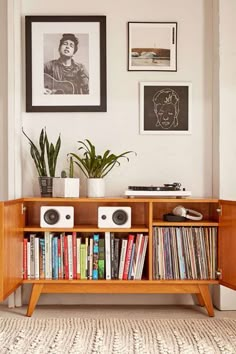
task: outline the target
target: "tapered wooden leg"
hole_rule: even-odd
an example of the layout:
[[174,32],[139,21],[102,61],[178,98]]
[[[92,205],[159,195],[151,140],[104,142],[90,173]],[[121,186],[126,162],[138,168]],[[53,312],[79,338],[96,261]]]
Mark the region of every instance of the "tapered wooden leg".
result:
[[210,293],[208,285],[199,285],[200,294],[201,296],[207,311],[209,316],[212,317],[214,317],[214,310]]
[[205,304],[201,294],[199,293],[200,294],[196,294],[197,300],[199,305],[203,307],[205,306]]
[[27,312],[27,316],[30,317],[31,317],[34,311],[36,305],[38,301],[40,295],[43,288],[43,284],[34,284],[32,288],[31,296],[30,299]]

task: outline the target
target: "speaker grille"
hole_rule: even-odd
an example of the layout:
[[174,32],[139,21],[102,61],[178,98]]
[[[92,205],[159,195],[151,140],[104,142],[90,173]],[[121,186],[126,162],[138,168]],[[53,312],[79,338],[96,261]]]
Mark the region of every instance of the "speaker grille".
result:
[[44,215],[44,219],[46,223],[50,225],[54,225],[59,221],[60,217],[60,216],[57,210],[53,209],[50,209],[46,211]]

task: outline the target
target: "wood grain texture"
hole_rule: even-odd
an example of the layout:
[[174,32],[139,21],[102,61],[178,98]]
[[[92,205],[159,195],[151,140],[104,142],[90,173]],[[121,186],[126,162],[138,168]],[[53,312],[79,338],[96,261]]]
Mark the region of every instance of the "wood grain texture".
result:
[[218,265],[221,270],[221,278],[220,283],[235,290],[236,290],[236,267],[235,263],[236,251],[236,202],[230,201],[221,201],[222,216],[220,216],[218,243]]

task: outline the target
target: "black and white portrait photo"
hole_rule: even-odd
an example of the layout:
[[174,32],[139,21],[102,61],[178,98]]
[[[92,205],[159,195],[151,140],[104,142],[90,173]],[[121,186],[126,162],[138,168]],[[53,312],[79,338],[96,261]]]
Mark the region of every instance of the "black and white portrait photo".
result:
[[172,83],[150,82],[148,83],[140,83],[140,130],[141,134],[167,134],[190,133],[190,127],[191,123],[190,116],[190,107],[191,85],[190,83]]
[[107,108],[106,101],[106,16],[26,16],[26,112],[105,112]]
[[67,94],[89,94],[89,34],[84,33],[80,34],[68,33],[60,33],[58,34],[44,34],[44,94],[58,94],[62,95]]

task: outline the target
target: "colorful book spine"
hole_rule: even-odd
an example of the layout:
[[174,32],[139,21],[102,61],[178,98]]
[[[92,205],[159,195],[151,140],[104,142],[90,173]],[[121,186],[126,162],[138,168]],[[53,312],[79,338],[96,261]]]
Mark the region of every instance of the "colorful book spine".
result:
[[86,279],[88,279],[89,273],[88,275],[89,271],[88,273],[89,265],[89,240],[87,236],[85,239],[85,246],[86,244],[85,251],[85,269]]
[[136,247],[135,243],[133,243],[132,248],[130,263],[128,274],[128,280],[131,280],[131,276],[132,272],[133,264],[135,249],[135,245]]
[[64,240],[65,234],[64,232],[60,234],[60,239],[61,255],[61,276],[63,280],[64,278]]
[[115,238],[114,241],[114,279],[118,279],[119,268],[119,264],[120,248],[120,240],[119,238]]
[[115,278],[114,263],[114,234],[112,231],[110,234],[111,246],[110,245],[111,254],[111,279],[114,279]]
[[70,233],[68,236],[67,234],[68,244],[68,262],[69,276],[69,280],[72,280],[73,278],[73,251],[72,246],[73,248],[72,243],[72,236]]
[[128,237],[127,251],[126,252],[124,268],[123,276],[123,280],[128,280],[128,275],[130,263],[131,258],[132,248],[134,241],[134,235],[131,235],[131,233]]
[[52,239],[52,279],[58,279],[58,237],[54,236]]
[[76,232],[73,232],[72,235],[72,252],[73,268],[73,279],[77,279],[77,243],[76,238],[77,240],[77,236]]
[[27,279],[30,279],[30,273],[31,275],[30,268],[30,241],[27,241]]
[[106,280],[111,280],[111,247],[110,232],[105,232],[105,263],[106,275],[105,273]]
[[45,242],[44,238],[39,238],[39,275],[40,279],[45,279]]
[[80,249],[80,263],[81,275],[81,279],[83,280],[87,279],[86,272],[86,265],[87,261],[86,256],[86,244],[81,244]]
[[30,279],[34,279],[35,277],[35,234],[30,234]]
[[68,240],[66,234],[63,239],[64,239],[64,245],[63,250],[64,248],[64,253],[63,258],[64,256],[64,277],[67,281],[69,278],[69,271],[68,254]]
[[94,238],[90,237],[89,242],[89,271],[88,269],[89,274],[88,279],[91,280],[92,280],[93,264],[93,239]]
[[39,272],[40,274],[39,267],[39,239],[40,238],[36,237],[34,239],[34,258],[35,256],[34,263],[34,278],[38,280],[39,278]]
[[120,259],[119,270],[118,279],[122,280],[123,279],[123,275],[124,269],[125,260],[127,245],[128,242],[127,239],[122,239],[121,248]]
[[105,242],[104,238],[100,238],[99,241],[99,248],[98,265],[98,278],[101,279],[105,279]]
[[81,241],[81,237],[78,237],[77,240],[77,279],[81,279],[81,273],[80,262],[81,264],[80,257],[80,253]]
[[93,269],[92,278],[93,280],[97,280],[98,278],[98,268],[99,250],[99,234],[94,234],[93,237]]

